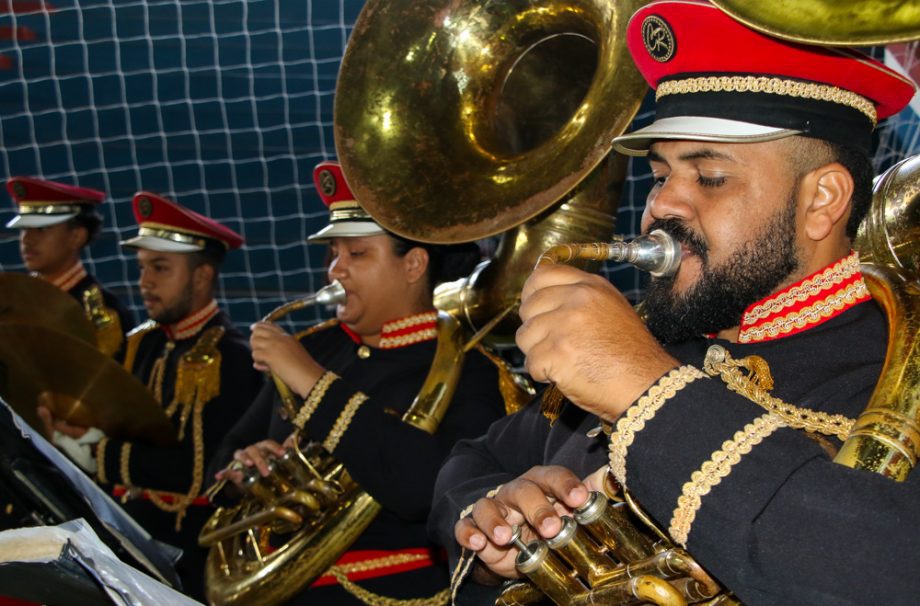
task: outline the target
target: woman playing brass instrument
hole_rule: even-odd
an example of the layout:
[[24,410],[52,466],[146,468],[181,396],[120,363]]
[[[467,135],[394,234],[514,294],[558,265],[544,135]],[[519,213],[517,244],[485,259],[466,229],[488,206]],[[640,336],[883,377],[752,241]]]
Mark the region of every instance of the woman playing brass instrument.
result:
[[[231,458],[266,475],[270,457],[284,454],[281,444],[298,424],[302,440],[321,443],[363,489],[381,505],[382,511],[338,562],[364,566],[366,572],[348,577],[363,588],[388,597],[429,597],[448,587],[448,577],[441,556],[431,549],[424,530],[435,477],[441,462],[457,439],[482,434],[491,422],[505,414],[499,389],[499,370],[480,350],[467,353],[459,385],[444,420],[433,436],[400,420],[420,389],[431,365],[436,343],[436,314],[432,305],[432,289],[437,283],[467,275],[480,259],[477,246],[428,246],[387,234],[351,197],[338,163],[321,163],[314,174],[318,192],[331,211],[330,224],[309,239],[313,242],[329,242],[331,255],[328,277],[343,284],[347,300],[337,305],[335,318],[292,338],[277,326],[263,321],[254,325],[251,340],[255,368],[273,373],[295,393],[297,410],[285,411],[274,386],[268,385],[228,436],[216,461],[225,466]],[[331,575],[326,574],[295,598],[317,604],[337,604],[357,602]],[[243,474],[239,471],[221,471],[216,476],[239,483]]]

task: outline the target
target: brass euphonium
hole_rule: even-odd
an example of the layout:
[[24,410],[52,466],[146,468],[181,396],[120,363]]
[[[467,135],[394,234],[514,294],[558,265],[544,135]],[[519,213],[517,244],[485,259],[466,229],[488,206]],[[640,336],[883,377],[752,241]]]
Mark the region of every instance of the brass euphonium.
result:
[[[379,511],[379,505],[352,480],[344,466],[336,461],[317,442],[302,443],[296,430],[289,440],[285,455],[270,462],[272,473],[263,479],[256,469],[247,470],[244,480],[245,493],[237,506],[219,508],[204,525],[199,536],[199,544],[210,548],[205,571],[207,598],[211,604],[276,604],[284,601],[325,572],[370,523]],[[309,296],[282,305],[264,317],[262,321],[276,321],[293,312],[315,304],[331,305],[345,301],[346,293],[341,284],[336,281]],[[276,375],[271,374],[285,410],[291,419],[296,406],[292,392]],[[212,488],[209,493],[219,492],[223,483]]]

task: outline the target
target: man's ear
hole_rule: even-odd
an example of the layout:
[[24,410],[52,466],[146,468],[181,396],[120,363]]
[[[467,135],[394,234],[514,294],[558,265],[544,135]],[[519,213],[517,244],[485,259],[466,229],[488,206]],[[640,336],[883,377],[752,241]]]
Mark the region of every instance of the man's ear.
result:
[[89,232],[87,228],[81,225],[71,225],[68,235],[68,242],[69,246],[73,252],[78,254],[81,249],[88,243],[89,237]]
[[800,196],[804,196],[804,232],[809,239],[817,242],[825,239],[833,232],[835,227],[845,230],[851,207],[851,200],[854,189],[854,181],[848,170],[841,164],[834,162],[820,167],[805,175],[800,182]]
[[209,292],[213,286],[215,274],[215,269],[210,263],[202,263],[194,269],[192,278],[194,286],[200,292]]
[[403,258],[404,265],[408,282],[413,283],[421,279],[425,276],[429,262],[429,255],[426,249],[417,246],[409,250]]

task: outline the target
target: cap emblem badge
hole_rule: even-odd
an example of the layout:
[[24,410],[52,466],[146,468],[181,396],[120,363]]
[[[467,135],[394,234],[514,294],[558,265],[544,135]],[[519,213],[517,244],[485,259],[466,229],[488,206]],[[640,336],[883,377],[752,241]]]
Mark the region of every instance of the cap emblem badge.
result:
[[13,189],[16,196],[20,199],[26,197],[26,189],[22,183],[18,182],[13,182]]
[[666,62],[673,58],[676,50],[676,40],[672,29],[666,21],[657,15],[650,15],[644,19],[641,30],[643,43],[647,51],[652,58],[659,62]]
[[319,175],[319,183],[322,193],[326,196],[331,196],[335,194],[337,187],[335,176],[330,170],[322,170]]
[[152,214],[153,210],[152,203],[150,199],[145,196],[138,199],[138,209],[139,213],[143,218],[147,218]]

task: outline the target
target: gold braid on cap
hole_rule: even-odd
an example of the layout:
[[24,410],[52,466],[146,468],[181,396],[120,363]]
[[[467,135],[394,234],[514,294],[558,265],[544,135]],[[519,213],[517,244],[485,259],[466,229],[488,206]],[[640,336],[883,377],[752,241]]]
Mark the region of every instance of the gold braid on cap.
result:
[[829,85],[763,76],[708,76],[666,81],[659,84],[656,90],[656,102],[667,95],[707,92],[755,92],[832,102],[855,109],[865,115],[871,122],[874,127],[877,123],[877,113],[873,103],[861,95]]

